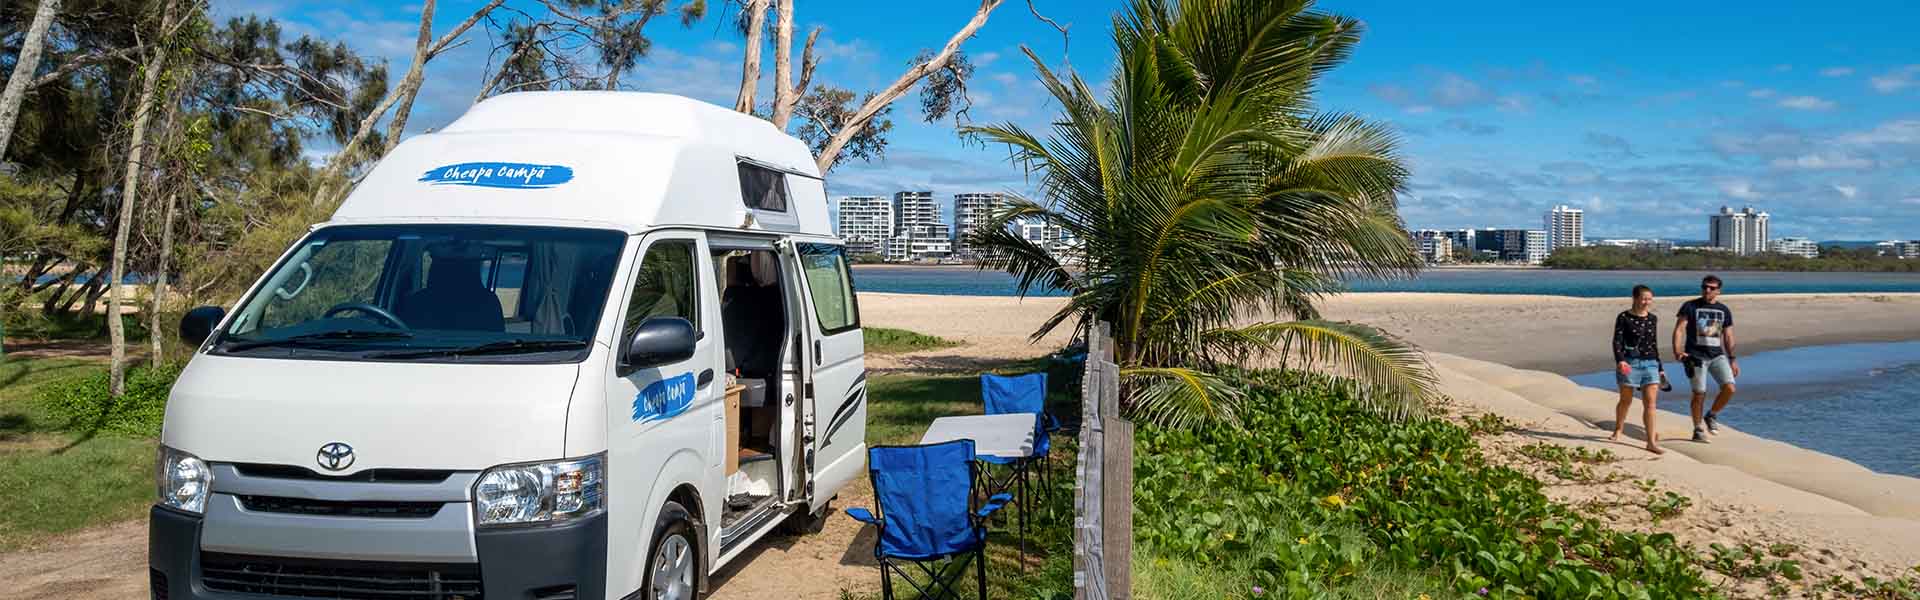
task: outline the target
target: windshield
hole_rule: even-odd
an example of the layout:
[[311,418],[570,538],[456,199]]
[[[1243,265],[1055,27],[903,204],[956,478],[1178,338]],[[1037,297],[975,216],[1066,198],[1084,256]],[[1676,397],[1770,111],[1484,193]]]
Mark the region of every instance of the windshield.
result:
[[556,362],[583,359],[598,322],[625,236],[617,231],[584,229],[478,225],[368,225],[324,228],[304,239],[239,309],[212,351],[217,353],[276,357],[435,361]]

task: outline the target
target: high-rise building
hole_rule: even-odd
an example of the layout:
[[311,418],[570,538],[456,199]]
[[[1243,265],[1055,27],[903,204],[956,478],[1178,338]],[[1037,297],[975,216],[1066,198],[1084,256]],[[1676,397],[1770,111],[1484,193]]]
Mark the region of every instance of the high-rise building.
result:
[[1547,250],[1549,254],[1562,248],[1577,247],[1584,245],[1584,215],[1582,210],[1559,204],[1544,215],[1544,226],[1547,237]]
[[991,221],[992,217],[1005,203],[1005,195],[998,193],[964,193],[954,195],[954,213],[955,229],[954,250],[955,254],[964,257],[976,257],[981,253],[967,242],[968,236]]
[[946,258],[952,252],[952,235],[950,227],[943,221],[940,209],[931,191],[902,191],[894,194],[892,199],[893,219],[893,231],[885,246],[887,261],[906,262],[928,259]]
[[1799,237],[1787,237],[1770,241],[1770,252],[1808,258],[1816,258],[1820,255],[1818,243],[1810,239]]
[[1423,229],[1408,232],[1415,250],[1427,263],[1434,264],[1451,262],[1453,258],[1454,241],[1445,231],[1430,229]]
[[1543,263],[1550,253],[1548,241],[1548,232],[1541,230],[1526,230],[1524,234],[1524,260],[1529,264],[1537,265]]
[[1710,215],[1709,245],[1727,250],[1738,255],[1749,255],[1767,251],[1769,238],[1769,213],[1756,211],[1751,207],[1744,207],[1740,212],[1734,212],[1730,207],[1722,206],[1718,214]]
[[893,236],[894,227],[893,206],[886,198],[874,196],[847,196],[839,199],[838,206],[837,233],[846,242],[848,251],[855,254],[884,254],[886,250],[886,241]]
[[894,225],[896,232],[901,228],[916,225],[930,225],[943,223],[939,206],[934,202],[932,191],[902,191],[894,193],[892,203],[894,211]]
[[1498,260],[1506,262],[1524,262],[1537,265],[1547,257],[1546,231],[1537,230],[1509,229],[1481,229],[1473,232],[1473,252],[1491,255]]

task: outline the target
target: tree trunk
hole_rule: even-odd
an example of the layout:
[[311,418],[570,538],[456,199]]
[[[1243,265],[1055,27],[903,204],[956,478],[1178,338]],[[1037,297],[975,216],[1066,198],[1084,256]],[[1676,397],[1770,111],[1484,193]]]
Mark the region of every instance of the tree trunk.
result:
[[169,194],[166,199],[157,267],[155,271],[156,280],[153,287],[149,331],[151,346],[150,365],[157,368],[163,363],[162,326],[161,320],[168,292],[170,256],[173,246],[173,235],[175,214],[177,203],[177,194]]
[[[109,296],[107,321],[111,345],[110,374],[110,391],[115,398],[122,396],[125,390],[126,351],[124,326],[121,316],[125,298],[123,280],[127,261],[128,241],[140,180],[141,161],[145,148],[145,137],[159,83],[165,68],[168,51],[166,43],[153,44],[151,55],[145,66],[140,91],[134,113],[116,231],[113,244],[111,266],[112,277],[107,282]],[[168,2],[161,19],[161,36],[171,35],[174,4]]]
[[863,130],[880,111],[911,89],[916,84],[930,74],[946,67],[962,44],[986,23],[991,12],[1001,4],[1004,0],[983,0],[973,18],[962,28],[952,36],[940,52],[927,61],[911,68],[885,89],[873,96],[839,127],[816,158],[818,170],[823,174],[829,171],[838,161],[838,156],[848,142]]
[[[397,128],[390,126],[388,131],[397,133],[403,128],[412,103],[424,79],[425,64],[492,10],[500,6],[505,0],[492,0],[433,44],[417,43],[416,50],[408,71],[398,87],[392,90],[359,123],[353,135],[330,160],[312,202],[318,207],[336,200],[335,196],[342,191],[340,181],[353,161],[352,157],[371,134],[381,117],[404,98],[404,103],[396,115]],[[431,24],[436,0],[426,0],[422,8],[421,31],[423,41],[431,35]],[[383,152],[397,143],[397,135],[390,135]]]
[[774,101],[771,119],[775,127],[784,131],[787,122],[791,116],[797,98],[793,97],[791,52],[794,14],[794,0],[780,0],[778,7],[774,41],[776,57],[774,91]]
[[383,156],[397,145],[410,115],[410,110],[424,76],[425,58],[432,40],[432,19],[435,1],[429,0],[423,6],[421,20],[416,41],[415,59],[400,84],[400,89],[405,90],[402,98],[394,109],[394,116],[389,122],[382,152]]
[[38,67],[48,30],[59,8],[60,0],[41,0],[23,40],[16,64],[4,90],[0,95],[0,161],[4,160],[24,97]]
[[46,286],[55,288],[45,296],[42,307],[42,315],[50,318],[58,314],[61,298],[65,295],[72,284],[83,272],[91,267],[84,264],[76,264],[68,273],[57,278]]
[[[741,87],[737,96],[736,111],[748,114],[753,113],[761,66],[762,38],[765,27],[765,16],[768,0],[748,0],[745,10],[749,11],[749,24],[745,46]],[[784,4],[794,0],[783,0]]]
[[86,300],[85,311],[78,314],[90,316],[95,310],[99,296],[95,290],[104,288],[103,279],[108,276],[107,271],[104,267],[89,273],[87,283],[83,284],[70,295],[58,309],[61,314],[74,312],[76,303]]

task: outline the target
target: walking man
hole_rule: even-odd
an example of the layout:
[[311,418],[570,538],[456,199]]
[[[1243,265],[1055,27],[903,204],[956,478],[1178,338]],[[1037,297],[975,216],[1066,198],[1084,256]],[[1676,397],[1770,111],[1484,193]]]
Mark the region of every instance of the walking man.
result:
[[[1723,283],[1717,276],[1709,275],[1702,280],[1702,296],[1683,303],[1679,311],[1673,335],[1676,357],[1684,367],[1691,386],[1691,413],[1693,424],[1693,441],[1707,443],[1707,433],[1717,433],[1717,416],[1732,399],[1739,370],[1734,354],[1733,312],[1718,301]],[[1718,387],[1718,394],[1710,410],[1702,414],[1707,389],[1706,380],[1710,374]]]

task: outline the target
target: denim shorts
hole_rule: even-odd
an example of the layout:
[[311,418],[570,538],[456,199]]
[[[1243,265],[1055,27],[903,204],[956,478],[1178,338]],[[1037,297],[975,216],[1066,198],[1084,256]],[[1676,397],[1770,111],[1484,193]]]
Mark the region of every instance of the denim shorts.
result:
[[1720,387],[1735,385],[1735,378],[1732,372],[1730,359],[1725,355],[1721,355],[1703,361],[1691,358],[1686,366],[1686,370],[1693,393],[1705,393],[1707,389],[1706,379],[1709,374]]
[[1625,374],[1619,373],[1616,366],[1616,378],[1618,385],[1625,387],[1638,388],[1659,383],[1660,360],[1654,359],[1631,359],[1627,361],[1629,368],[1629,372]]

